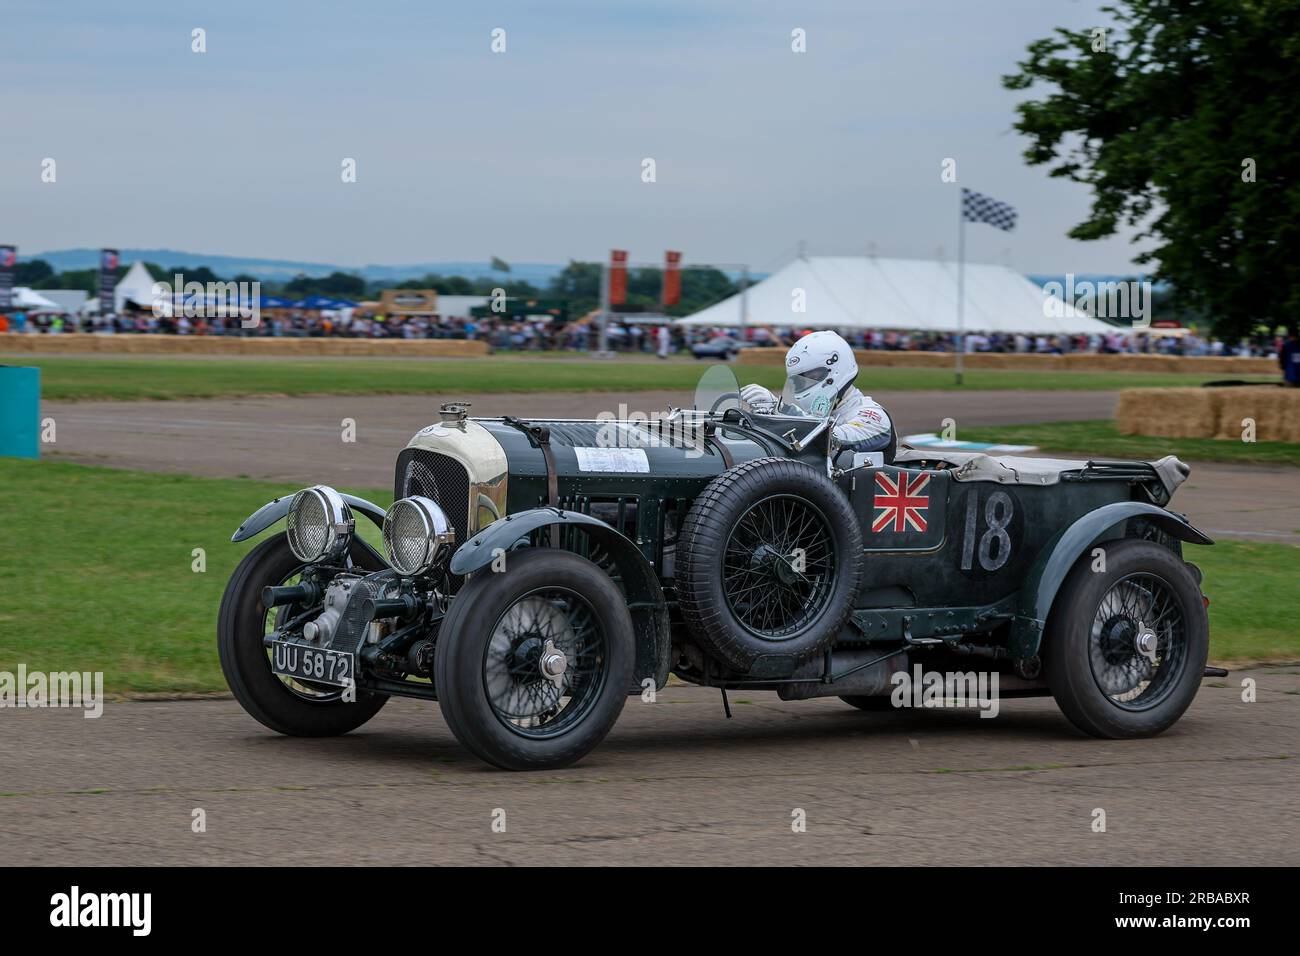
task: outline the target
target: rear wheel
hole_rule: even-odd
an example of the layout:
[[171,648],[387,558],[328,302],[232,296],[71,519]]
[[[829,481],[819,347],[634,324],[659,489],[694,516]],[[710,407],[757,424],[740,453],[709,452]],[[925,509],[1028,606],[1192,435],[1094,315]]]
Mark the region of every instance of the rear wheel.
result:
[[[236,699],[250,715],[271,729],[290,736],[333,736],[346,733],[364,724],[382,708],[388,697],[357,691],[355,701],[344,701],[342,691],[337,687],[299,682],[273,673],[264,639],[282,620],[309,609],[302,607],[267,609],[262,605],[262,589],[295,582],[305,566],[289,547],[285,533],[280,533],[258,544],[239,564],[225,590],[218,618],[218,650],[223,673]],[[382,569],[371,554],[354,544],[352,552],[353,565],[364,572]]]
[[1093,572],[1091,556],[1085,556],[1072,570],[1054,604],[1044,644],[1044,667],[1051,691],[1067,718],[1085,733],[1105,739],[1156,736],[1177,721],[1190,704],[1201,682],[1208,653],[1208,618],[1199,586],[1184,561],[1170,550],[1152,542],[1129,539],[1105,546],[1106,571]]
[[581,759],[603,739],[619,716],[631,686],[635,654],[632,624],[622,592],[602,569],[578,555],[548,547],[511,552],[505,572],[482,571],[472,577],[455,597],[441,626],[435,653],[435,684],[444,717],[460,743],[483,760],[510,771],[559,768]]

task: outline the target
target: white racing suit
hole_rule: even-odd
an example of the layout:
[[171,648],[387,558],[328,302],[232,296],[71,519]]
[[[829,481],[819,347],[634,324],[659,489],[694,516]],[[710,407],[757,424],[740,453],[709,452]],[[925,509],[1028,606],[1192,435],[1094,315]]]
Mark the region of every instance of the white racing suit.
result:
[[[858,452],[875,451],[887,451],[894,440],[892,423],[885,409],[855,387],[851,387],[832,410],[834,440],[840,448]],[[760,414],[771,414],[776,412],[779,396],[756,383],[742,387],[740,394],[742,399]]]

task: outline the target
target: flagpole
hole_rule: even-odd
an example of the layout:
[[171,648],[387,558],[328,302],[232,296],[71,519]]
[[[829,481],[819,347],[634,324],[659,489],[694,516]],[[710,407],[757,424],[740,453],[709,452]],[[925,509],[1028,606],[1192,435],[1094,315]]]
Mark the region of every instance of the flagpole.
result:
[[605,359],[608,346],[607,331],[607,325],[610,307],[610,261],[608,253],[602,267],[601,282],[601,294],[598,333],[598,348],[597,357]]
[[965,219],[961,194],[959,190],[959,228],[958,251],[957,300],[957,348],[955,364],[955,379],[958,386],[963,385],[964,351],[964,316],[963,312],[964,298],[964,225]]

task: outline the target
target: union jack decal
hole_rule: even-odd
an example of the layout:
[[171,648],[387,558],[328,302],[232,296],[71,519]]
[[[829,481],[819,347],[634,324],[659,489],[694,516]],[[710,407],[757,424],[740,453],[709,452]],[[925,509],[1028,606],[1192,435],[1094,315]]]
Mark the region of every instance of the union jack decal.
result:
[[908,531],[925,532],[927,528],[926,512],[929,504],[929,495],[920,493],[927,488],[930,478],[928,473],[914,474],[899,472],[891,475],[878,470],[875,474],[876,488],[873,503],[875,514],[872,525],[873,533],[888,530],[898,533]]

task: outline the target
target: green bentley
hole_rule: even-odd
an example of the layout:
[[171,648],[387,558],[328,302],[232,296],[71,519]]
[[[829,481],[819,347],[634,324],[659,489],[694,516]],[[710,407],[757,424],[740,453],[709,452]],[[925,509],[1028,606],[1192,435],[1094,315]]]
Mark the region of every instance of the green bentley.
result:
[[[729,368],[711,367],[693,406],[650,417],[551,420],[471,417],[465,404],[450,404],[397,455],[393,505],[387,510],[320,484],[270,502],[249,517],[232,537],[242,542],[285,520],[286,527],[251,549],[229,581],[218,616],[219,652],[228,685],[249,714],[276,732],[304,737],[343,734],[367,722],[393,695],[436,700],[459,742],[494,766],[520,770],[561,767],[578,760],[604,738],[630,695],[650,701],[671,677],[722,690],[768,690],[786,700],[833,696],[865,711],[889,708],[897,676],[916,664],[936,673],[979,667],[996,676],[1001,697],[1052,695],[1077,729],[1101,738],[1160,734],[1183,714],[1207,671],[1208,619],[1199,570],[1183,558],[1182,545],[1213,542],[1167,505],[1189,470],[1173,456],[1153,462],[1051,460],[899,448],[883,456],[840,450],[824,417],[756,413],[741,401]],[[357,513],[382,528],[384,554],[354,533]]]

